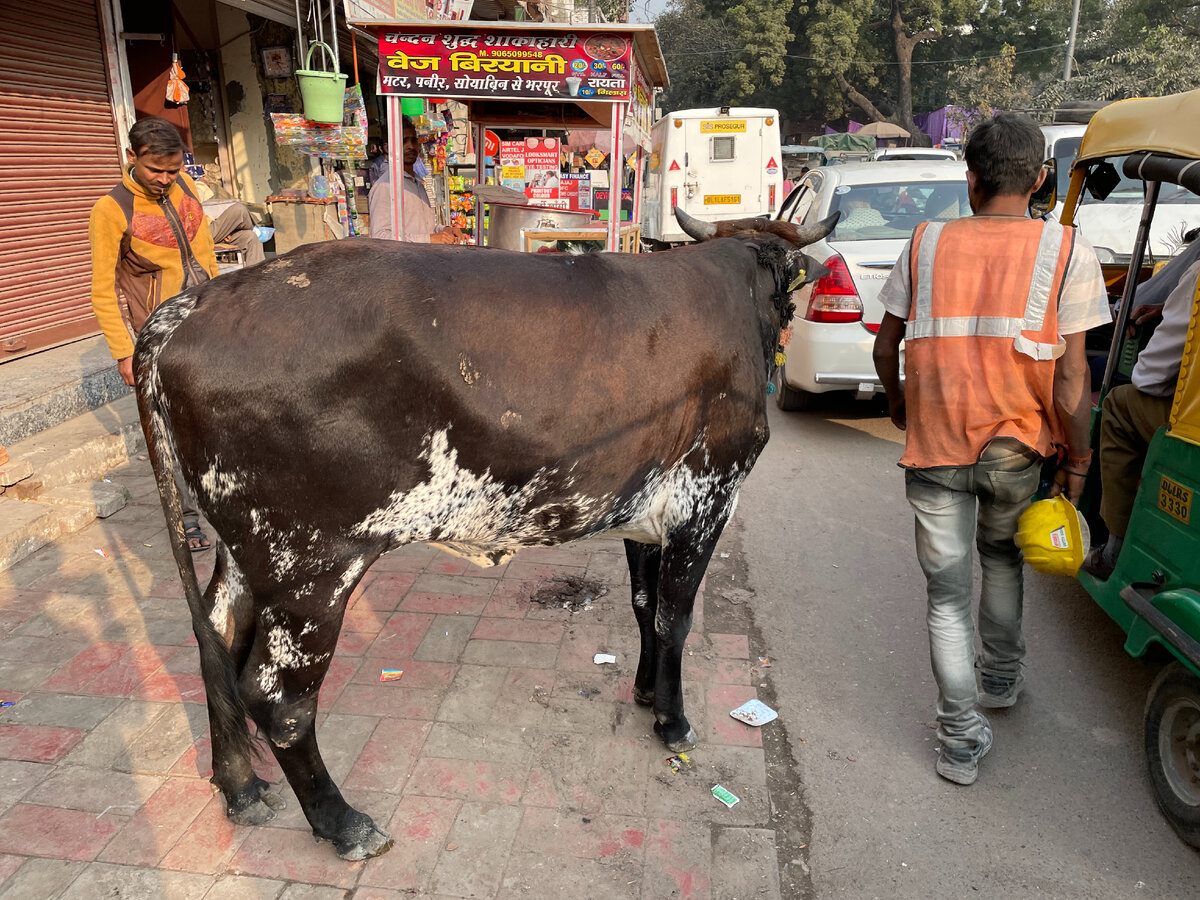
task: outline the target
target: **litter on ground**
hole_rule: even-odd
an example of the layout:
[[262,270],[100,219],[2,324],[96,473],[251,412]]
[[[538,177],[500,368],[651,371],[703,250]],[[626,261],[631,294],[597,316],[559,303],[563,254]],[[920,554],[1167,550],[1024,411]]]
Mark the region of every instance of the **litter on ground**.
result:
[[715,785],[712,789],[712,795],[726,806],[731,808],[741,799],[720,785]]
[[730,712],[731,717],[753,726],[760,726],[778,718],[778,713],[757,699],[752,699]]
[[616,658],[614,654],[600,653],[596,653],[593,658],[593,662],[598,665],[605,664],[616,664]]
[[397,669],[381,669],[380,680],[382,682],[397,681],[403,676],[403,670]]

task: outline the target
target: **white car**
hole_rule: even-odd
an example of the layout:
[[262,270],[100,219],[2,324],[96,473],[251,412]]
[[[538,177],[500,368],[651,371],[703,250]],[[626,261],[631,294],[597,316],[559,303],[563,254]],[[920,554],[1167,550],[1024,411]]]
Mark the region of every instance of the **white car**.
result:
[[[1109,160],[1113,167],[1111,192],[1103,202],[1093,199],[1086,184],[1075,218],[1079,231],[1094,246],[1101,263],[1128,265],[1143,206],[1142,182],[1126,178],[1121,171],[1124,157],[1114,157]],[[1184,244],[1184,236],[1200,224],[1200,198],[1179,185],[1162,184],[1151,228],[1149,251],[1157,261],[1180,254]],[[1046,158],[1055,158],[1057,171],[1057,204],[1051,216],[1057,220],[1063,209],[1070,178],[1070,169],[1077,155],[1086,126],[1082,125],[1042,125]]]
[[835,229],[824,239],[807,247],[805,252],[823,263],[831,272],[793,294],[796,311],[785,362],[777,377],[777,403],[782,410],[799,410],[809,407],[817,395],[830,391],[853,390],[857,399],[867,399],[884,390],[873,367],[872,345],[885,311],[877,295],[916,225],[926,220],[946,221],[970,214],[964,163],[947,161],[880,161],[821,168],[807,173],[780,211],[787,220],[802,224],[813,223],[839,210],[843,214]]
[[960,158],[953,150],[937,148],[909,147],[889,147],[877,149],[871,158],[878,161],[895,161],[916,160],[920,161],[937,160],[945,160],[956,161]]

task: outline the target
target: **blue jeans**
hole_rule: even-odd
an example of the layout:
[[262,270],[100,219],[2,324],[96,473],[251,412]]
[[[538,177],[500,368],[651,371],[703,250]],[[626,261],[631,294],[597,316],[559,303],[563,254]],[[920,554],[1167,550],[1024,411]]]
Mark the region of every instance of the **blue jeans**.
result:
[[1039,483],[1042,459],[1034,451],[1008,438],[991,442],[974,465],[906,470],[906,495],[915,513],[916,553],[927,580],[928,610],[927,614],[932,668],[938,685],[938,737],[946,748],[973,747],[986,719],[974,709],[977,699],[972,608],[973,586],[972,536],[980,554],[982,585],[978,618],[982,650],[979,667],[990,674],[1016,677],[1025,653],[1022,625],[1023,593],[1022,556],[1013,539],[1018,518],[1031,501]]

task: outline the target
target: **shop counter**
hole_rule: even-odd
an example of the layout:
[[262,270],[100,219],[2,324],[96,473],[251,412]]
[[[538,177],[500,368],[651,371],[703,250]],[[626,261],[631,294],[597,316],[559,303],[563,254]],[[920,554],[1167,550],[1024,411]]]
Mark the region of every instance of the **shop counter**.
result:
[[[531,252],[537,249],[535,242],[547,243],[562,241],[597,241],[603,243],[607,240],[608,230],[607,224],[598,226],[547,230],[522,230],[525,252]],[[640,253],[640,226],[635,224],[622,224],[619,228],[619,252],[628,253]]]
[[343,238],[344,231],[338,220],[337,206],[334,198],[272,196],[265,199],[275,228],[275,247],[278,254],[284,253],[304,244]]

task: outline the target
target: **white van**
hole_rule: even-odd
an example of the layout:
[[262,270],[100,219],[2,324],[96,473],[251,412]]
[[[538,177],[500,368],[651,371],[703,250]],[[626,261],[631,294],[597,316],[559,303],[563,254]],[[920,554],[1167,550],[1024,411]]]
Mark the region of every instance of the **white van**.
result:
[[645,177],[642,205],[643,236],[657,242],[678,243],[692,241],[679,227],[671,211],[675,205],[699,219],[709,222],[775,214],[783,200],[783,168],[778,111],[766,108],[724,107],[676,111],[665,116],[652,127],[652,148]]
[[[1111,161],[1120,179],[1105,202],[1101,203],[1089,195],[1086,186],[1076,216],[1076,222],[1082,235],[1095,247],[1101,262],[1127,264],[1132,254],[1133,244],[1142,210],[1143,196],[1141,182],[1125,178],[1121,171],[1123,158],[1115,158]],[[1182,251],[1184,234],[1200,225],[1200,198],[1181,186],[1163,184],[1151,228],[1149,250],[1157,260],[1170,258]],[[1051,216],[1057,219],[1061,212],[1069,184],[1071,167],[1077,155],[1086,126],[1078,124],[1042,125],[1045,142],[1045,158],[1055,158],[1057,170],[1057,205]]]

